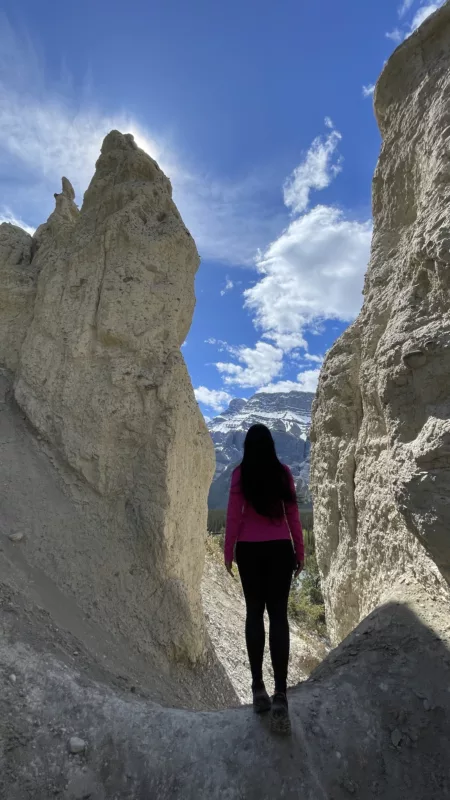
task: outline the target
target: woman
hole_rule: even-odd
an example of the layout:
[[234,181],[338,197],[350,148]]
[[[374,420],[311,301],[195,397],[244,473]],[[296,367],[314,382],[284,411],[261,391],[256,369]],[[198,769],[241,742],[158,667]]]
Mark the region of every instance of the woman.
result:
[[[272,728],[280,732],[290,732],[290,726],[286,693],[289,653],[289,628],[287,616],[287,607],[293,572],[298,576],[304,566],[304,550],[302,530],[296,499],[294,482],[289,468],[279,462],[271,433],[265,425],[259,424],[251,426],[245,438],[243,462],[233,472],[228,506],[224,552],[225,566],[231,576],[234,553],[241,579],[247,610],[245,633],[252,678],[253,708],[258,713],[271,709]],[[266,607],[270,623],[269,638],[270,650],[275,682],[275,693],[271,702],[264,685],[262,672],[265,641],[264,613]]]

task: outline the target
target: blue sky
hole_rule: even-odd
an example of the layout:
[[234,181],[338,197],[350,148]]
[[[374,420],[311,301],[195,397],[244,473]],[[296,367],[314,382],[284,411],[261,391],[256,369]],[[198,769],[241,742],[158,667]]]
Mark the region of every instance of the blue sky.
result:
[[260,388],[314,390],[322,356],[359,311],[363,278],[369,255],[371,228],[370,189],[380,143],[372,106],[373,85],[391,51],[442,3],[425,0],[346,0],[340,4],[332,0],[229,0],[225,3],[208,0],[127,0],[80,0],[70,4],[44,0],[0,0],[0,221],[15,221],[32,229],[48,217],[63,173],[74,183],[79,203],[91,176],[103,137],[112,127],[134,134],[138,143],[154,156],[172,180],[175,199],[203,257],[196,284],[197,309],[183,350],[202,411],[211,417],[234,396],[248,397]]

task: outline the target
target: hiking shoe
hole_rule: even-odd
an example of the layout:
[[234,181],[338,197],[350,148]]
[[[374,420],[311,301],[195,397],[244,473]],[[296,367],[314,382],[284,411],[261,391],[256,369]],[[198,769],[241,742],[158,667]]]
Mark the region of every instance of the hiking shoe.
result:
[[287,735],[291,733],[291,724],[289,716],[287,696],[282,692],[276,692],[273,697],[271,711],[270,724],[271,722],[271,730],[276,733]]
[[271,703],[270,698],[265,688],[264,683],[261,686],[252,690],[253,694],[253,708],[254,712],[260,714],[269,711],[271,708]]

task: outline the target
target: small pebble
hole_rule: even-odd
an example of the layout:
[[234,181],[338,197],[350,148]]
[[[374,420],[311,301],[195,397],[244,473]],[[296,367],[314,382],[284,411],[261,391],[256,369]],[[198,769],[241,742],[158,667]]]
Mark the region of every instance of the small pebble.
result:
[[397,729],[395,729],[391,734],[391,738],[392,744],[396,747],[398,747],[401,742],[403,737],[401,732]]
[[13,684],[15,684],[17,680],[17,678],[15,674],[11,674],[9,677],[10,682]]
[[15,532],[13,532],[9,534],[9,539],[13,542],[18,542],[22,540],[23,538],[23,533],[19,531]]
[[78,737],[71,737],[69,741],[69,749],[70,753],[74,754],[78,754],[84,752],[86,748],[86,742],[82,739]]

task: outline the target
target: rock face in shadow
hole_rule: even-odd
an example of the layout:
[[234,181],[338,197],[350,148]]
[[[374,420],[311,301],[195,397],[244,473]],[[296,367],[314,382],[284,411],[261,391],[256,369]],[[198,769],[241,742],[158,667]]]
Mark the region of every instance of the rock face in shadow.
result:
[[20,349],[32,319],[36,287],[37,270],[35,266],[31,264],[33,240],[31,236],[20,228],[8,223],[2,223],[0,227],[0,363],[12,370],[16,369],[19,359]]
[[[9,225],[0,243],[0,270],[21,276],[20,258],[27,262],[27,292],[15,292],[22,309],[17,321],[0,313],[0,329],[14,345],[1,344],[2,364],[15,371],[14,396],[56,463],[71,468],[71,479],[64,473],[64,484],[79,508],[78,535],[66,528],[56,537],[38,530],[26,537],[26,554],[29,561],[55,576],[56,581],[111,630],[124,632],[140,651],[151,647],[147,637],[164,645],[173,655],[195,661],[202,658],[205,646],[200,595],[207,494],[214,467],[212,444],[195,399],[180,347],[189,329],[195,304],[194,277],[200,262],[195,245],[172,200],[170,182],[151,158],[136,146],[132,136],[114,131],[107,136],[80,212],[75,204],[71,183],[65,178],[52,215],[35,233],[31,263],[31,238]],[[38,274],[36,298],[31,306],[32,279]],[[12,243],[4,258],[3,238]]]
[[382,73],[375,92],[375,109],[383,140],[382,149],[373,184],[374,234],[361,314],[330,351],[322,369],[313,418],[312,482],[318,559],[323,578],[329,626],[333,638],[337,642],[390,593],[391,588],[405,572],[434,591],[450,574],[450,121],[450,4],[446,4],[395,52]]
[[61,643],[61,631],[49,629],[48,620],[29,608],[18,607],[14,594],[0,605],[0,623],[6,635],[0,639],[0,667],[4,676],[0,706],[0,795],[11,800],[48,800],[56,795],[64,800],[90,797],[94,800],[199,800],[220,800],[271,800],[281,797],[291,800],[348,800],[349,796],[364,800],[419,800],[449,797],[448,749],[450,741],[450,657],[447,613],[439,616],[425,592],[411,600],[404,591],[401,600],[378,609],[318,669],[313,678],[289,693],[293,737],[279,739],[270,733],[269,721],[247,707],[206,713],[160,708],[140,693],[113,686],[104,670],[92,675],[92,664],[86,664],[82,648],[69,664],[62,664],[58,656],[62,647],[69,652],[75,645],[66,637]]

